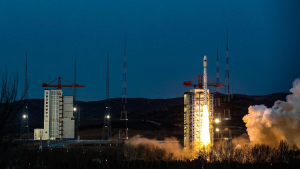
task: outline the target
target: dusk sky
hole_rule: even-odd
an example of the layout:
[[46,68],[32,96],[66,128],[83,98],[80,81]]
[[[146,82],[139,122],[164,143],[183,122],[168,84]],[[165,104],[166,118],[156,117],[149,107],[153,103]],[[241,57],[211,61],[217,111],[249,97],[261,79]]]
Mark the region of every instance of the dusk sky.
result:
[[[233,86],[233,93],[253,95],[261,95],[279,92],[288,92],[296,78],[300,78],[300,0],[253,0],[249,1],[233,0],[206,1],[202,0],[153,0],[149,1],[133,0],[120,1],[84,0],[0,0],[0,72],[8,70],[9,74],[18,73],[19,77],[20,88],[22,89],[24,82],[25,55],[27,50],[28,57],[29,98],[43,98],[43,90],[42,83],[48,83],[60,76],[70,81],[74,80],[74,61],[77,57],[77,83],[86,87],[77,89],[77,100],[88,101],[101,100],[105,99],[106,85],[106,56],[108,51],[110,56],[110,94],[112,98],[122,97],[122,81],[125,35],[127,39],[127,79],[128,97],[165,98],[182,97],[184,92],[190,89],[182,86],[184,81],[190,81],[203,71],[203,56],[208,55],[208,78],[215,80],[216,76],[216,64],[217,42],[219,46],[220,82],[225,82],[226,34],[228,29],[229,35],[230,82]],[[64,93],[68,95],[72,94],[70,89],[64,88]]]

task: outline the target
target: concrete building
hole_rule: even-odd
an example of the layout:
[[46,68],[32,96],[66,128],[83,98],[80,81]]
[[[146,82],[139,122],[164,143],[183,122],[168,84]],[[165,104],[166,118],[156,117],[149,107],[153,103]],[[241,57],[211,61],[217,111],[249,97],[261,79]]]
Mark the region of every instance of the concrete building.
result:
[[75,122],[73,110],[73,96],[63,96],[63,91],[58,89],[59,90],[45,90],[44,93],[44,128],[42,129],[35,129],[34,132],[34,140],[46,140],[67,139],[74,139],[75,137]]
[[209,137],[210,141],[209,145],[204,145],[203,141],[203,135],[202,133],[204,121],[204,113],[203,109],[204,103],[204,89],[191,89],[190,92],[185,92],[184,95],[184,149],[192,155],[190,156],[197,156],[198,152],[202,149],[203,146],[212,146],[213,144],[213,138],[214,134],[212,122],[213,120],[213,111],[214,113],[213,106],[213,95],[209,93],[209,89],[207,89],[207,102],[208,110],[207,114],[208,112],[209,133],[210,133]]

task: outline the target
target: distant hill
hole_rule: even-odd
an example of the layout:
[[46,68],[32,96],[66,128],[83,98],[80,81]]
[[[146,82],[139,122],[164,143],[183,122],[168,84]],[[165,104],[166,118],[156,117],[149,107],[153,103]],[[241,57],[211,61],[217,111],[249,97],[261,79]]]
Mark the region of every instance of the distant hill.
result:
[[[128,98],[128,109],[129,127],[136,129],[150,129],[157,130],[161,127],[169,128],[171,130],[181,130],[183,123],[183,97],[177,97],[179,98],[165,99]],[[280,100],[286,101],[286,96],[290,93],[275,93],[270,95],[254,96],[244,95],[238,94],[234,94],[230,103],[223,102],[224,95],[220,94],[215,96],[221,98],[221,106],[215,108],[215,112],[220,112],[225,108],[230,108],[232,116],[232,125],[245,127],[241,117],[248,113],[248,107],[251,105],[258,105],[263,104],[268,107],[272,107],[275,101]],[[105,108],[105,99],[100,101],[94,101],[88,102],[78,101],[77,108],[80,113],[81,121],[81,127],[86,128],[101,128],[102,126]],[[31,132],[35,128],[43,128],[43,109],[44,103],[43,99],[28,99],[28,106],[30,126]],[[113,128],[117,128],[121,125],[119,119],[122,106],[122,98],[112,98],[110,101],[111,106],[112,126]],[[21,117],[21,111],[20,113],[18,117]]]
[[[135,98],[128,98],[127,103],[128,101],[128,115],[132,112],[143,111],[156,111],[160,110],[163,111],[182,104],[183,102],[183,98],[161,99],[157,99]],[[99,101],[93,101],[89,102],[77,101],[77,108],[80,113],[80,118],[83,123],[91,119],[99,119],[103,120],[105,109],[105,100]],[[28,102],[29,119],[31,128],[43,128],[44,99],[29,99]],[[122,98],[110,98],[111,111],[111,115],[113,120],[119,120],[122,107]],[[21,117],[21,111],[20,114],[16,117]]]

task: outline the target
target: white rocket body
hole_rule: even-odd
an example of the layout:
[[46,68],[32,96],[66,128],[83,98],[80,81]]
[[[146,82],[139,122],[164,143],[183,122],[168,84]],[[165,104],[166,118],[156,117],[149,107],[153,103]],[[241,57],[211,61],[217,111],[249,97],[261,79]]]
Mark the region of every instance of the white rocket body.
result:
[[203,82],[204,96],[204,105],[207,105],[208,101],[207,100],[208,96],[207,98],[207,59],[206,54],[203,59],[204,74],[203,78]]

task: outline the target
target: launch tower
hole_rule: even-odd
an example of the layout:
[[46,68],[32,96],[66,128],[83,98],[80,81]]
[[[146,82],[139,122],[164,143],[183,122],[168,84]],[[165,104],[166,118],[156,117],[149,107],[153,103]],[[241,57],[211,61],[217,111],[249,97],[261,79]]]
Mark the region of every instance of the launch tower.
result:
[[[59,77],[48,84],[44,83],[41,85],[44,87],[55,87],[58,89],[52,90],[48,89],[44,90],[44,129],[34,129],[34,140],[45,140],[68,139],[75,139],[75,122],[73,102],[73,96],[63,96],[62,87],[84,87],[84,86],[72,83],[60,77]],[[62,85],[61,80],[67,81],[72,84],[69,85]],[[52,83],[57,80],[59,85],[53,85]]]
[[[205,55],[203,61],[204,71],[204,75],[198,75],[194,80],[190,81],[184,82],[184,86],[189,87],[194,87],[197,89],[192,89],[188,92],[184,92],[184,149],[191,154],[192,157],[197,157],[199,152],[204,148],[208,151],[213,144],[213,138],[214,134],[212,122],[213,122],[214,107],[213,94],[210,94],[207,86],[221,87],[225,87],[225,84],[217,83],[207,78],[207,58]],[[198,78],[198,83],[193,85],[193,81]]]

